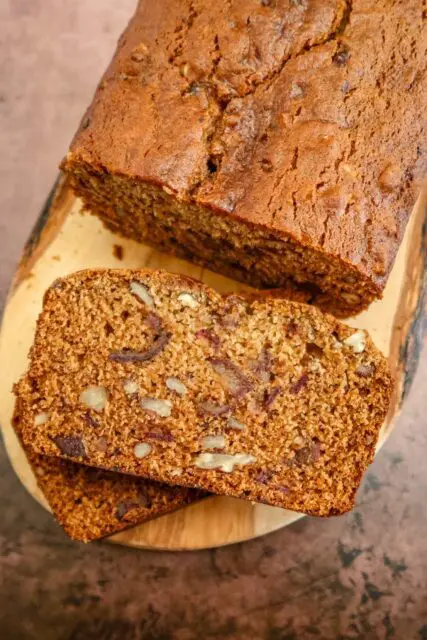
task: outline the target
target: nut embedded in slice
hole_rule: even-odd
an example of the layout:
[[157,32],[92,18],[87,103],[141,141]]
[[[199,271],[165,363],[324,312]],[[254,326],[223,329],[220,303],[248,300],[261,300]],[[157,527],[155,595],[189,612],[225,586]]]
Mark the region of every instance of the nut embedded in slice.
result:
[[194,296],[188,293],[182,292],[184,293],[182,293],[178,295],[178,299],[181,303],[183,306],[188,307],[193,309],[197,309],[199,305],[199,303]]
[[178,378],[174,377],[169,377],[166,381],[166,385],[170,390],[175,392],[181,396],[185,394],[187,390],[187,388],[184,383],[181,382]]
[[137,351],[129,349],[124,349],[120,351],[110,353],[109,360],[121,363],[126,363],[147,362],[153,359],[162,352],[167,345],[170,339],[170,333],[162,332],[155,340],[150,348],[144,351]]
[[135,457],[139,459],[143,458],[147,456],[151,453],[152,449],[153,448],[151,444],[143,442],[139,442],[141,443],[136,444],[134,448],[134,453]]
[[161,417],[170,417],[172,408],[172,403],[168,400],[159,399],[149,397],[141,399],[141,407],[148,411],[156,414]]
[[138,392],[138,385],[135,381],[131,380],[124,381],[123,388],[126,394],[131,395],[132,395]]
[[266,410],[270,409],[273,404],[282,391],[282,387],[278,385],[268,390],[265,390],[264,395],[263,401],[263,405]]
[[232,416],[231,415],[228,419],[228,426],[231,428],[241,430],[245,429],[245,425]]
[[154,298],[153,297],[146,286],[138,282],[134,281],[130,285],[130,290],[132,294],[133,294],[141,301],[151,308],[155,306]]
[[99,412],[104,410],[108,399],[108,395],[107,391],[104,387],[100,386],[91,385],[84,390],[80,395],[79,399],[81,403],[87,407]]
[[231,455],[232,454],[203,453],[195,457],[194,464],[197,468],[209,470],[218,469],[228,473],[233,472],[235,464],[239,466],[250,464],[256,461],[255,457],[251,455],[243,453]]
[[226,440],[224,436],[219,434],[220,435],[209,435],[202,438],[201,442],[203,449],[221,449],[225,448],[226,444]]
[[83,441],[80,437],[76,436],[56,436],[53,440],[62,453],[67,456],[74,457],[86,457],[87,455]]
[[35,418],[34,422],[35,426],[39,426],[45,424],[48,420],[48,414],[45,412],[43,412],[36,415]]
[[355,353],[361,353],[365,350],[366,342],[366,337],[364,331],[359,330],[353,334],[343,341],[343,344],[347,346],[352,348]]

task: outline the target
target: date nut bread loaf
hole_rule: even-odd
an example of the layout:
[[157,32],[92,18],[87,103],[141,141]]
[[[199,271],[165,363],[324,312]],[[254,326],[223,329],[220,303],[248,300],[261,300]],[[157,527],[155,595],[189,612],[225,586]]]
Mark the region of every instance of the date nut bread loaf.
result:
[[[128,475],[96,469],[58,458],[44,456],[36,453],[28,446],[24,446],[25,453],[33,470],[39,486],[49,504],[55,518],[70,538],[83,542],[93,541],[174,511],[203,497],[202,492],[180,487],[171,487]],[[18,401],[13,422],[18,438],[21,434],[21,422]]]
[[316,303],[342,316],[356,313],[381,296],[399,246],[427,161],[427,26],[424,3],[419,0],[245,0],[163,0],[159,2],[141,1],[99,86],[62,166],[86,207],[118,233],[204,265],[260,288],[281,288],[289,280],[309,285]]
[[93,466],[261,502],[321,516],[335,515],[351,509],[363,473],[373,457],[378,434],[387,412],[392,385],[386,361],[366,333],[348,327],[307,304],[275,298],[223,296],[193,279],[158,271],[87,270],[57,281],[46,293],[27,372],[14,389],[20,401],[24,442],[39,454],[62,457]]

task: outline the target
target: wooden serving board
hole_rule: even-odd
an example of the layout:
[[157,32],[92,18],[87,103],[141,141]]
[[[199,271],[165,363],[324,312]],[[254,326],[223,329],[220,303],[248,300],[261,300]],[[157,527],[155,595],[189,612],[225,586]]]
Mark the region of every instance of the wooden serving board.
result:
[[[150,248],[116,236],[105,229],[97,218],[82,213],[79,201],[71,193],[65,181],[60,179],[52,192],[27,244],[11,288],[5,310],[0,338],[0,360],[2,368],[0,383],[0,420],[7,450],[16,473],[30,493],[47,508],[46,503],[37,486],[34,476],[11,426],[14,399],[11,388],[27,368],[27,355],[33,340],[37,316],[41,310],[43,294],[56,278],[81,269],[98,267],[161,268],[198,278],[220,291],[235,292],[247,289],[245,286],[184,261],[163,254]],[[348,323],[354,326],[367,329],[377,345],[388,357],[397,381],[397,387],[389,417],[381,432],[379,449],[389,434],[409,389],[416,369],[421,346],[422,317],[424,308],[427,226],[424,199],[420,197],[415,207],[382,301],[372,304],[370,308]],[[212,497],[174,513],[110,537],[110,541],[135,547],[177,550],[214,547],[250,539],[281,528],[298,519],[302,515],[289,511],[229,498]]]

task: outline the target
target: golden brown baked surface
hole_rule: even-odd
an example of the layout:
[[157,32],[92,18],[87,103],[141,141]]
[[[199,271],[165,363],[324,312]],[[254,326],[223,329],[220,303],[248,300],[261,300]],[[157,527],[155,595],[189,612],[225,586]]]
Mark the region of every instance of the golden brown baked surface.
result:
[[267,503],[320,516],[339,514],[351,508],[363,473],[373,458],[378,432],[387,412],[392,385],[386,362],[365,332],[352,329],[306,304],[273,298],[223,297],[201,283],[180,276],[154,270],[83,271],[58,281],[47,291],[31,354],[29,371],[14,389],[21,404],[23,441],[40,454],[64,457],[90,465]]
[[[25,452],[37,479],[38,484],[50,506],[55,517],[70,538],[83,542],[88,542],[116,533],[134,525],[139,524],[173,511],[202,498],[203,493],[179,487],[171,487],[139,478],[110,471],[96,469],[58,458],[48,457],[35,453],[31,447],[25,446]],[[14,426],[19,438],[21,433],[20,414],[18,401],[14,417]]]
[[343,315],[357,311],[382,294],[426,165],[427,128],[426,25],[425,6],[418,0],[397,3],[390,0],[198,0],[167,0],[155,3],[141,0],[76,136],[63,168],[73,176],[74,188],[107,225],[120,233],[187,257],[261,287],[281,287],[287,278],[316,284],[320,291],[319,303],[326,307],[339,301]]

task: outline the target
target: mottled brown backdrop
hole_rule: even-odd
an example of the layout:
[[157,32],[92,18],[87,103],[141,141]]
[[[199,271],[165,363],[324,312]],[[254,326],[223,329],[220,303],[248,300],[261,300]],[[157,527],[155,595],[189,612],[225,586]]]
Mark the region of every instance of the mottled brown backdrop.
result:
[[[397,427],[368,474],[360,491],[357,510],[347,516],[327,521],[306,518],[291,527],[252,542],[223,549],[192,553],[158,553],[129,550],[105,544],[85,546],[68,541],[43,509],[34,502],[16,479],[2,447],[0,454],[0,639],[5,640],[175,640],[234,639],[238,640],[377,639],[427,640],[427,359],[425,350],[422,363]],[[133,9],[134,0],[0,0],[0,296],[3,301],[20,249],[55,178],[56,168],[98,79],[111,54],[116,39]]]

